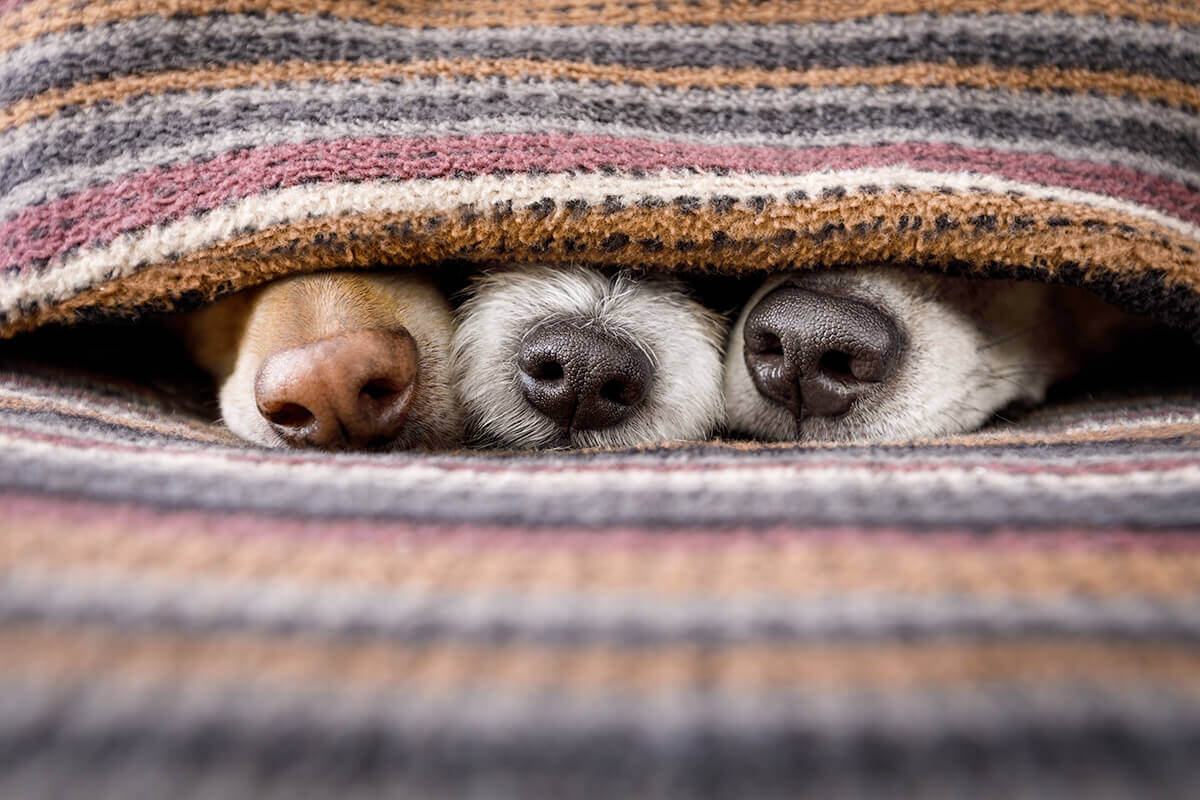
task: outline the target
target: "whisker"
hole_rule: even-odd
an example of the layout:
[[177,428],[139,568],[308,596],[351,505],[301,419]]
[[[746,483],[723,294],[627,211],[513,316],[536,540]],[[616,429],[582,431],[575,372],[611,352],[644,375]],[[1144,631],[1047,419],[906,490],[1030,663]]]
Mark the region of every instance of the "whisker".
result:
[[997,338],[983,344],[977,347],[976,351],[981,352],[1030,335],[1048,326],[1046,322],[1039,322]]

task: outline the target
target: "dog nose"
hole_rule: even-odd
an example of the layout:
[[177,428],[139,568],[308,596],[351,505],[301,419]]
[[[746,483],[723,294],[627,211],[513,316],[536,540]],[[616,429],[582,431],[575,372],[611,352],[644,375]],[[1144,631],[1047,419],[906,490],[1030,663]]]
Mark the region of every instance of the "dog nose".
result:
[[532,406],[565,430],[603,429],[615,425],[628,417],[644,399],[654,374],[654,369],[646,355],[632,343],[606,331],[565,320],[545,323],[533,329],[524,339],[518,358],[518,365],[525,396]]
[[783,287],[763,297],[747,317],[744,327],[744,360],[759,393],[792,412],[799,420],[807,416],[835,417],[846,412],[869,386],[884,381],[892,372],[902,352],[902,338],[893,319],[874,306],[855,300],[795,287]]
[[292,446],[333,449],[376,447],[387,444],[399,434],[407,418],[417,368],[417,348],[407,329],[392,330],[354,330],[277,352],[265,359],[256,378],[255,393],[259,412],[285,441]]

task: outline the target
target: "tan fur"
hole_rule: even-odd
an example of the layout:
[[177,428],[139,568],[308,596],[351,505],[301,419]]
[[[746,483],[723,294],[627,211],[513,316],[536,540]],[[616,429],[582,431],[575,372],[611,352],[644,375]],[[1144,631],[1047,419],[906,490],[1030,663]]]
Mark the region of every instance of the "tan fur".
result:
[[328,272],[289,277],[224,299],[182,318],[177,326],[194,361],[212,375],[218,384],[222,417],[231,430],[249,441],[269,446],[283,446],[283,442],[258,412],[254,397],[254,380],[265,358],[282,350],[352,330],[407,328],[418,348],[418,369],[407,424],[393,446],[399,449],[444,447],[454,444],[461,437],[462,415],[450,383],[450,343],[453,332],[452,312],[444,296],[425,276],[383,272]]

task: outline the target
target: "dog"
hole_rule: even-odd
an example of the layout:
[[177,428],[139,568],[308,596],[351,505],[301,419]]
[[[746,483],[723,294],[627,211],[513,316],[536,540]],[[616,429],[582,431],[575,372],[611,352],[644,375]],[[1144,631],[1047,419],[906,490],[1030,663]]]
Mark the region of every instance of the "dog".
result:
[[452,311],[445,295],[426,277],[413,274],[334,271],[289,277],[227,297],[185,316],[175,324],[192,359],[216,380],[221,417],[231,431],[250,442],[269,447],[309,447],[327,449],[434,449],[452,446],[462,438],[463,414],[451,384]]
[[452,351],[459,397],[467,416],[467,439],[477,444],[522,449],[547,448],[626,447],[648,442],[706,439],[723,420],[722,346],[727,326],[723,318],[703,306],[677,281],[636,276],[624,270],[610,275],[592,268],[532,266],[498,270],[475,280],[459,310]]
[[745,304],[732,327],[725,360],[724,387],[729,431],[762,440],[887,441],[956,434],[976,429],[1011,405],[1041,403],[1050,385],[1078,371],[1088,357],[1113,349],[1119,336],[1142,325],[1084,290],[1041,283],[957,277],[886,265],[777,275],[766,278]]

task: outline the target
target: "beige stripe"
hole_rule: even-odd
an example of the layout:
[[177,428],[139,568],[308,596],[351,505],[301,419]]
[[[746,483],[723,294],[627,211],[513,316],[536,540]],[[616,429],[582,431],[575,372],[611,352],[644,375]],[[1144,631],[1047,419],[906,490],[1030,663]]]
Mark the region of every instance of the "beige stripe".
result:
[[569,648],[528,644],[495,646],[454,643],[412,646],[375,642],[305,640],[293,637],[141,635],[94,628],[54,629],[8,626],[0,629],[0,675],[57,683],[105,680],[172,683],[197,680],[249,682],[278,686],[314,684],[447,692],[473,686],[523,690],[563,689],[573,691],[635,690],[648,692],[704,686],[709,689],[824,689],[862,687],[889,689],[966,686],[992,682],[1048,682],[1131,681],[1140,684],[1176,684],[1173,688],[1200,689],[1200,649],[1185,645],[1024,640],[1007,643],[833,644],[745,645],[728,648],[679,644],[647,648],[586,645]]
[[427,537],[365,540],[370,533],[385,537],[389,526],[363,525],[363,540],[323,538],[303,523],[181,514],[123,513],[118,509],[88,516],[52,510],[0,522],[0,571],[24,569],[129,573],[131,583],[148,576],[291,582],[422,591],[516,592],[525,594],[630,591],[668,597],[812,596],[862,591],[924,595],[963,595],[989,597],[1137,596],[1151,598],[1200,597],[1200,553],[1174,551],[1015,548],[896,541],[885,532],[870,540],[736,540],[706,548],[686,541],[650,547],[573,545],[531,537],[525,545],[486,546],[447,531],[430,531]]
[[152,14],[197,16],[217,12],[230,14],[284,12],[315,14],[382,25],[409,27],[468,28],[533,26],[686,24],[691,25],[797,23],[846,20],[885,14],[1062,13],[1194,25],[1200,23],[1200,7],[1186,2],[1146,2],[1142,0],[871,0],[855,3],[831,3],[826,0],[804,0],[788,3],[732,2],[728,0],[695,0],[685,3],[663,3],[658,0],[579,0],[548,3],[543,0],[444,0],[438,3],[416,5],[417,10],[407,11],[364,0],[104,0],[83,5],[55,0],[35,0],[1,18],[0,50],[8,50],[39,36],[79,26],[94,26]]
[[[311,219],[248,233],[92,288],[0,326],[0,338],[53,321],[70,321],[77,310],[114,311],[153,303],[169,309],[169,298],[193,289],[211,295],[214,287],[245,288],[285,274],[339,267],[420,267],[454,258],[505,264],[554,262],[601,263],[635,260],[638,264],[665,269],[698,268],[735,274],[777,269],[901,261],[937,266],[954,264],[1039,266],[1051,280],[1060,265],[1075,263],[1100,276],[1129,277],[1160,270],[1168,280],[1200,292],[1200,263],[1193,240],[1145,220],[1135,220],[1136,228],[1117,229],[1131,220],[1123,215],[1087,205],[986,193],[911,191],[772,206],[760,214],[740,205],[725,213],[634,208],[608,214],[595,209],[577,216],[564,209],[542,219],[524,210],[496,219],[489,213],[467,216],[451,212],[365,214]],[[630,244],[620,252],[605,252],[602,242],[617,233],[628,235]],[[995,233],[980,232],[968,221],[981,214],[996,218]],[[780,239],[787,232],[833,230],[820,241],[805,235]],[[900,218],[922,218],[921,230],[900,229]],[[655,239],[664,245],[658,252],[645,251],[636,242]],[[937,231],[932,224],[943,215],[954,227]],[[1107,224],[1105,231],[1085,230],[1084,221]],[[712,235],[719,230],[728,238],[715,244]],[[1050,226],[1050,218],[1062,218],[1067,225]],[[1030,224],[1014,226],[1018,218]]]
[[980,89],[1061,90],[1129,95],[1187,107],[1200,106],[1200,88],[1183,82],[1125,73],[1050,68],[1006,69],[989,66],[953,66],[921,63],[876,67],[817,68],[798,71],[749,68],[674,68],[662,70],[614,67],[572,62],[519,59],[460,59],[423,61],[400,64],[385,62],[270,62],[136,75],[52,90],[19,101],[0,112],[0,131],[73,106],[88,105],[101,101],[119,102],[134,96],[176,91],[275,85],[280,82],[355,81],[431,77],[453,78],[501,76],[516,79],[533,77],[545,80],[602,81],[652,87],[689,88],[717,88],[879,86],[895,85],[913,87],[967,86]]

